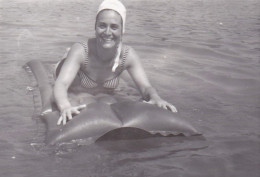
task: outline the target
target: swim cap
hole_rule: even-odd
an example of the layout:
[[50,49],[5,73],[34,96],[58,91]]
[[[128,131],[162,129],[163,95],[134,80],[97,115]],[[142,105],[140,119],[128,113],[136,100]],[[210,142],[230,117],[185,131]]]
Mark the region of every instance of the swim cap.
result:
[[125,32],[125,28],[126,14],[126,9],[124,5],[118,0],[104,0],[100,5],[97,12],[97,15],[103,10],[109,9],[107,10],[113,10],[120,14],[120,15],[122,19],[122,30],[123,34]]

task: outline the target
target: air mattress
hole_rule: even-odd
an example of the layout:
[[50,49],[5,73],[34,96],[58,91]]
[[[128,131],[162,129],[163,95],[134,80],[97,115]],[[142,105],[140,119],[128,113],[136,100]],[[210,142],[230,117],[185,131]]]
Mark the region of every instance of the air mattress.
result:
[[[102,102],[102,98],[98,101],[88,104],[86,108],[81,111],[79,115],[74,116],[72,120],[65,125],[58,126],[57,122],[60,115],[58,111],[54,109],[52,112],[42,116],[43,121],[45,122],[47,127],[46,136],[46,144],[54,144],[79,139],[87,139],[94,141],[107,139],[143,138],[155,136],[174,136],[176,135],[191,136],[200,134],[193,126],[182,118],[179,118],[177,113],[173,113],[169,111],[147,103],[135,101],[125,101],[107,104],[106,102]],[[42,105],[52,104],[50,100],[52,92],[52,87],[48,79],[47,73],[42,63],[39,61],[34,60],[27,63],[27,65],[31,70],[38,84],[41,96]]]

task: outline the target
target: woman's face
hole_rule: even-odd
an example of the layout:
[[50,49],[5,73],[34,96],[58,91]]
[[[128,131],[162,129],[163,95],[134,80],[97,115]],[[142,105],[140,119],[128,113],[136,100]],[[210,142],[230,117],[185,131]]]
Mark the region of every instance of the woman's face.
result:
[[97,42],[104,48],[111,48],[115,47],[120,43],[122,35],[122,20],[120,15],[116,12],[112,10],[102,10],[98,15],[96,21],[96,34]]

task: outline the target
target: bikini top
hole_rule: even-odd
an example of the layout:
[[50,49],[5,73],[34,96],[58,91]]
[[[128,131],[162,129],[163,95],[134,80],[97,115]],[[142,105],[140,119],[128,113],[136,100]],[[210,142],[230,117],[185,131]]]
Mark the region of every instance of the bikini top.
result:
[[81,84],[83,87],[88,89],[100,87],[107,89],[115,89],[119,84],[119,75],[121,74],[125,67],[124,66],[126,59],[128,53],[129,47],[124,45],[123,49],[120,55],[119,65],[118,66],[115,72],[115,76],[113,78],[100,83],[90,78],[86,72],[82,69],[87,67],[89,59],[88,58],[88,42],[81,42],[83,43],[79,43],[84,47],[85,51],[85,58],[84,65],[80,68],[79,72],[78,72]]

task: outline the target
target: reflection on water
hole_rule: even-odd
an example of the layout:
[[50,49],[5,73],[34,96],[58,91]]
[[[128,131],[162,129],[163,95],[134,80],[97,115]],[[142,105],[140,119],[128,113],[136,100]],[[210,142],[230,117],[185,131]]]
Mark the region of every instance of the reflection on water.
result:
[[[37,176],[68,177],[72,176],[123,177],[137,176],[172,177],[184,176],[189,177],[204,177],[215,176],[230,177],[259,176],[259,132],[260,98],[259,91],[260,87],[259,12],[260,3],[256,0],[196,0],[192,1],[184,0],[166,0],[154,1],[136,0],[124,1],[128,9],[126,32],[124,42],[134,47],[138,52],[148,75],[153,85],[158,89],[161,96],[176,105],[179,111],[178,115],[188,120],[204,134],[205,139],[176,137],[168,138],[150,138],[142,140],[135,140],[105,141],[92,144],[87,140],[80,140],[55,146],[48,146],[44,145],[45,128],[37,114],[40,107],[39,95],[33,93],[31,89],[37,88],[36,83],[29,77],[22,67],[27,61],[34,59],[45,61],[50,64],[62,57],[67,47],[84,37],[94,36],[93,30],[95,11],[100,1],[81,0],[71,1],[56,1],[24,0],[20,1],[1,1],[0,36],[1,49],[0,72],[0,111],[1,115],[0,130],[0,176]],[[124,86],[121,92],[136,98],[136,92]]]

